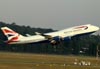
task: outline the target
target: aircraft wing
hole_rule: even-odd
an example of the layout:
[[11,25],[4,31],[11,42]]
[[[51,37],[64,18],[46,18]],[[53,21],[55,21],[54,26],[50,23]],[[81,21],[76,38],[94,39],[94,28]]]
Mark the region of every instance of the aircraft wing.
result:
[[50,35],[46,35],[42,33],[36,32],[35,33],[36,35],[40,35],[45,37],[47,39],[52,39],[54,38]]
[[46,37],[44,38],[50,41],[50,43],[55,44],[56,43],[56,39],[55,41],[51,35],[42,34],[44,33],[35,32],[36,35],[40,35],[44,37]]

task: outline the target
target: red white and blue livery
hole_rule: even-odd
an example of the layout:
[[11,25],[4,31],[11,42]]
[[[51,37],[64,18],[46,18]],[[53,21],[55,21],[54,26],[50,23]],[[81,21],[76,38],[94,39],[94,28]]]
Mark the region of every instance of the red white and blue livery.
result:
[[44,33],[35,32],[36,35],[30,36],[31,35],[24,36],[14,31],[7,27],[2,27],[1,29],[8,39],[9,40],[5,41],[6,43],[11,44],[19,44],[34,43],[42,43],[40,42],[44,43],[42,42],[48,42],[52,44],[57,44],[62,41],[67,40],[69,40],[74,37],[84,35],[93,33],[99,30],[99,27],[89,24],[84,25],[78,26],[73,27],[58,31],[49,33],[45,33],[43,34]]

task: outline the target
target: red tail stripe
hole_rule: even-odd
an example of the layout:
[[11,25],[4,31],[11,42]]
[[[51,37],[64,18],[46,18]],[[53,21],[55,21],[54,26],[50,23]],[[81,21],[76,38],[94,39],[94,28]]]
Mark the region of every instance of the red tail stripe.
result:
[[15,40],[17,40],[20,35],[16,36],[7,41],[7,43],[9,43]]
[[3,29],[3,32],[6,33],[17,33],[15,32],[7,29]]

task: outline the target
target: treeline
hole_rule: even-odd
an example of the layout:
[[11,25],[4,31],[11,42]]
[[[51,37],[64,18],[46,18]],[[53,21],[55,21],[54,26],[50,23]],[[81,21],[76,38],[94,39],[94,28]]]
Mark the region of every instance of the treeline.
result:
[[[7,39],[2,32],[1,29],[0,30],[0,51],[4,51],[17,52],[21,52],[34,53],[38,53],[53,54],[57,54],[70,55],[68,54],[77,55],[83,55],[94,56],[96,55],[97,47],[98,45],[100,51],[100,36],[98,35],[88,35],[77,37],[72,38],[70,41],[64,41],[59,44],[60,45],[53,46],[49,43],[33,44],[27,44],[13,45],[9,45],[3,42],[6,40],[7,40]],[[25,36],[27,36],[24,34],[28,34],[32,35],[36,34],[33,32],[37,32],[44,33],[55,31],[53,29],[49,29],[37,28],[33,28],[29,26],[23,26],[25,25],[21,26],[15,24],[17,23],[7,24],[3,22],[0,22],[0,28],[3,27],[6,26]],[[100,52],[99,53],[100,55]]]

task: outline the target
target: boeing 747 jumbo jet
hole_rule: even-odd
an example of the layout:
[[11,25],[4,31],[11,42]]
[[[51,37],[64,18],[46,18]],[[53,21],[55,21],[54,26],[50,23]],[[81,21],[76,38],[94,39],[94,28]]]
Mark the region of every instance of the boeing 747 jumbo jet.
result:
[[60,41],[69,40],[74,37],[84,35],[93,33],[99,30],[99,27],[93,26],[95,25],[88,24],[86,25],[77,26],[62,30],[54,32],[48,33],[46,33],[42,34],[44,33],[35,32],[36,35],[31,36],[27,35],[29,36],[24,36],[14,31],[7,27],[2,27],[1,29],[5,35],[8,39],[9,40],[5,41],[6,43],[11,44],[22,44],[31,43],[35,43],[50,42],[52,44],[58,44]]

